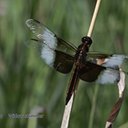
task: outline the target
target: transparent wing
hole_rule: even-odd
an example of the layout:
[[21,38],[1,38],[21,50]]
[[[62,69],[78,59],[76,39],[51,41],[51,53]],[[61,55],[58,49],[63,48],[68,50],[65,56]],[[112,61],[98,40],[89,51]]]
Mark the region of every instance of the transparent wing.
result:
[[99,52],[91,51],[86,54],[90,57],[96,58],[99,57],[97,58],[108,57],[112,55],[113,54],[100,53],[102,52]]
[[94,62],[95,64],[97,59],[102,59],[102,60],[112,56],[112,54],[108,54],[96,52],[88,52],[87,55],[87,61]]
[[72,44],[67,43],[67,42],[60,38],[46,27],[44,25],[37,21],[33,19],[28,19],[26,22],[26,24],[28,27],[40,41],[40,42],[44,43],[50,48],[54,50],[58,50],[68,54],[73,55],[75,54],[77,48]]

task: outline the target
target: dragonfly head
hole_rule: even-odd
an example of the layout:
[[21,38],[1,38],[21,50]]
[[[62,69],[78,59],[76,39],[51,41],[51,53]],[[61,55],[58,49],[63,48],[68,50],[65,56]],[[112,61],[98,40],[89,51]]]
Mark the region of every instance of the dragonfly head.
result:
[[90,46],[92,43],[92,39],[90,37],[86,36],[81,39],[82,43],[85,43]]

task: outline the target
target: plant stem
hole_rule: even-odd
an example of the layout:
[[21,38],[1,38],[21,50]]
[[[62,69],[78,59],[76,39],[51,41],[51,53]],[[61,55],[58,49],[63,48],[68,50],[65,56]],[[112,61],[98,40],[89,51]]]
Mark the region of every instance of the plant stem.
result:
[[91,37],[94,27],[96,19],[98,12],[100,6],[101,0],[97,0],[97,1],[94,12],[92,18],[89,28],[87,36],[90,37]]

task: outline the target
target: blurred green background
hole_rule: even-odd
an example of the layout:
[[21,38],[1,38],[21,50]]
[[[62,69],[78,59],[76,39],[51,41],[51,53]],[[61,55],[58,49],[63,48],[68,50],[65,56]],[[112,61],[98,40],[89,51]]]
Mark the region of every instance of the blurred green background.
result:
[[[38,53],[38,49],[33,48],[29,48],[26,46],[26,42],[30,41],[31,36],[29,31],[24,22],[31,17],[42,22],[62,38],[72,43],[77,46],[80,42],[81,37],[87,34],[89,24],[93,11],[96,0],[31,0],[0,0],[0,126],[3,128],[60,128],[64,108],[66,92],[69,79],[70,79],[70,75],[63,75],[48,67],[41,59]],[[119,53],[128,54],[128,45],[127,41],[128,33],[128,0],[102,0],[101,6],[92,37],[93,43],[90,50],[93,51],[99,51],[105,53]],[[105,86],[91,85],[81,81],[76,96],[71,117],[69,128],[102,128],[105,126],[105,122],[112,107],[118,97],[118,93],[117,86]],[[115,128],[128,128],[128,96],[127,91],[128,87],[126,87],[125,99],[118,117],[114,125]],[[43,118],[22,118],[16,119],[10,118],[8,114],[28,114],[34,112],[43,114]]]

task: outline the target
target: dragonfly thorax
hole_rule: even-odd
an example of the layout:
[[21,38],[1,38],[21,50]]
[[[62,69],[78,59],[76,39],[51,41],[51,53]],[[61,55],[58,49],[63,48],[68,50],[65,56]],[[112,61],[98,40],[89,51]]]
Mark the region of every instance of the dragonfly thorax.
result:
[[84,63],[86,62],[87,51],[88,53],[89,49],[89,48],[92,43],[92,41],[90,37],[86,36],[87,37],[84,37],[81,39],[82,43],[78,46],[77,51],[75,55],[75,59],[77,64]]

